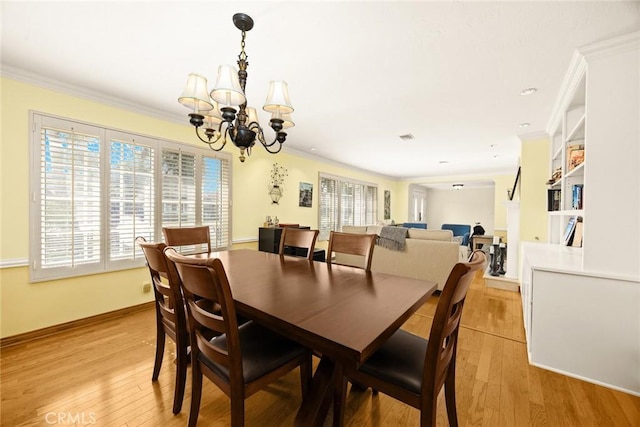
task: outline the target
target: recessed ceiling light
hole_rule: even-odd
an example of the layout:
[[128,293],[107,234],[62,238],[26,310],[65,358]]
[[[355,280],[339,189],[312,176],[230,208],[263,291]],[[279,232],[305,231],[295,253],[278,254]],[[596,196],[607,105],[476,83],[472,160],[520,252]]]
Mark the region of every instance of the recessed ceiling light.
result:
[[463,188],[464,184],[460,183],[456,184],[453,184],[452,187],[457,190],[459,190]]
[[537,88],[535,88],[531,87],[533,88],[528,88],[521,91],[520,94],[523,96],[531,95],[532,94],[536,92],[537,92]]
[[316,148],[315,147],[311,147],[310,150],[311,151],[316,151]]
[[530,123],[526,122],[522,122],[524,123],[520,123],[519,126],[521,128],[525,128],[530,126]]

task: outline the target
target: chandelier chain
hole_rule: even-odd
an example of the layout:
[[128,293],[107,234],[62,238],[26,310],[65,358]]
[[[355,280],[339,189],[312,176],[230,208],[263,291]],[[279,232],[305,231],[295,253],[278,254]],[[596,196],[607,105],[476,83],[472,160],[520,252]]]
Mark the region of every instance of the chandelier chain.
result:
[[246,32],[244,31],[242,31],[241,46],[241,51],[239,55],[239,59],[242,60],[246,61],[247,60],[247,56],[245,50],[245,44]]

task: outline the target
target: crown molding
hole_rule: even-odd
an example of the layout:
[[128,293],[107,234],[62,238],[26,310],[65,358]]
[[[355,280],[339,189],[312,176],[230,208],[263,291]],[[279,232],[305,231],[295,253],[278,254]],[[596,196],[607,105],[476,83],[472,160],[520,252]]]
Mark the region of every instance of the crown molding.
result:
[[3,64],[0,70],[0,76],[36,86],[46,89],[51,90],[113,107],[122,109],[136,113],[146,115],[178,124],[185,124],[184,117],[180,115],[142,105],[101,92],[66,83],[35,73]]
[[603,41],[577,48],[577,52],[588,60],[590,60],[612,54],[638,49],[640,42],[640,31],[638,31]]

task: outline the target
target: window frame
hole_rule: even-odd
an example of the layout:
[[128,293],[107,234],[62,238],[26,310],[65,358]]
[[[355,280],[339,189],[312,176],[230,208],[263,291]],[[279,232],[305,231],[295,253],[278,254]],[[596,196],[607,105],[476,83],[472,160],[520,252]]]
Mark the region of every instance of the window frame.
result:
[[[227,214],[226,221],[223,217],[220,222],[226,226],[227,246],[215,246],[218,251],[232,247],[232,154],[224,152],[216,152],[207,148],[145,135],[128,131],[30,110],[29,165],[29,269],[31,283],[137,268],[144,266],[145,261],[141,251],[134,244],[133,251],[130,258],[112,258],[111,247],[111,238],[113,234],[111,219],[113,214],[111,210],[113,199],[111,192],[111,176],[115,169],[111,167],[112,141],[129,143],[126,139],[132,138],[136,146],[147,146],[153,150],[153,174],[152,178],[153,204],[151,208],[153,225],[151,229],[152,237],[146,229],[144,236],[155,241],[163,241],[162,231],[162,153],[164,149],[186,152],[195,155],[196,225],[202,225],[205,215],[200,197],[203,185],[203,168],[207,158],[216,159],[221,162],[220,172],[223,196],[221,200],[227,204],[221,207],[222,215]],[[53,267],[42,267],[42,220],[42,209],[44,201],[40,194],[44,181],[42,175],[42,128],[58,128],[65,129],[71,127],[95,133],[99,141],[99,152],[100,198],[99,241],[100,253],[99,260],[88,264],[74,265],[73,254],[64,265]],[[217,241],[212,241],[212,250]],[[225,243],[223,239],[218,242]]]

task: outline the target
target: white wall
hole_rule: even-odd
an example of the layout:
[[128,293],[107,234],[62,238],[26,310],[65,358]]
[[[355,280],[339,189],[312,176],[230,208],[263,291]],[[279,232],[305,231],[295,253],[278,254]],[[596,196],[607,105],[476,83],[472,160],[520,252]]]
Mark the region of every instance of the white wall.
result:
[[494,201],[495,195],[495,191],[493,187],[485,188],[473,188],[457,190],[451,189],[439,189],[427,188],[427,204],[425,216],[429,229],[440,229],[441,225],[445,223],[454,224],[468,224],[473,228],[476,222],[480,222],[485,230],[486,234],[493,234],[494,230],[494,222],[495,206]]

